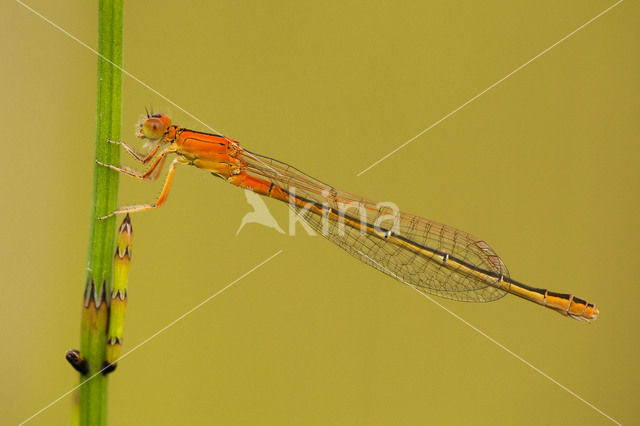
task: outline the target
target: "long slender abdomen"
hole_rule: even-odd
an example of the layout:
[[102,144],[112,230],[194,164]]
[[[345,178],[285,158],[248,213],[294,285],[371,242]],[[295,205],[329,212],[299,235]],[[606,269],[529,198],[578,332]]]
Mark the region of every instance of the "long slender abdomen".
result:
[[504,287],[507,292],[549,308],[565,316],[568,316],[581,321],[587,321],[595,320],[599,313],[598,309],[591,303],[570,294],[557,293],[544,289],[534,288],[518,282],[510,278],[504,278],[504,282],[508,285]]
[[253,191],[259,194],[282,201],[320,216],[325,216],[331,220],[342,220],[344,224],[386,242],[410,251],[427,259],[450,271],[480,280],[487,285],[501,290],[549,308],[563,315],[582,321],[588,322],[597,318],[599,311],[594,305],[572,295],[553,292],[546,289],[540,289],[528,286],[496,272],[484,269],[436,248],[429,247],[386,229],[376,229],[372,224],[362,221],[358,218],[337,211],[329,207],[293,194],[271,181],[243,173],[228,178],[230,183]]

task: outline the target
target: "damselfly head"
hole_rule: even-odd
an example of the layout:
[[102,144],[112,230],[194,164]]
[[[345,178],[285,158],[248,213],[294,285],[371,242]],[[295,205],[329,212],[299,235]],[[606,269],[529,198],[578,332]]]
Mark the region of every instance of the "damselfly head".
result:
[[171,119],[167,116],[163,114],[153,114],[146,117],[139,125],[137,133],[137,137],[152,140],[157,140],[163,136],[171,124]]

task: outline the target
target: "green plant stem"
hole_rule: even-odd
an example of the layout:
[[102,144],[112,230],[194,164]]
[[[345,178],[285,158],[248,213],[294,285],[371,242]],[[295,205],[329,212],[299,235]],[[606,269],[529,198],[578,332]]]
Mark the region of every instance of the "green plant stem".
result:
[[[97,373],[103,368],[106,354],[106,342],[108,319],[108,286],[111,280],[115,227],[115,216],[103,221],[96,219],[115,210],[117,204],[118,178],[117,172],[96,164],[94,175],[94,192],[88,255],[87,275],[84,293],[84,300],[81,324],[81,354],[87,360],[89,369],[88,373],[79,377],[81,382],[93,377],[79,388],[79,414],[78,419],[80,425],[106,425],[107,399],[107,376]],[[121,70],[123,54],[122,44],[123,34],[123,0],[99,0],[98,49],[97,97],[96,138],[96,160],[109,164],[119,164],[119,153],[118,146],[107,142],[108,139],[120,140],[122,116],[122,75]]]

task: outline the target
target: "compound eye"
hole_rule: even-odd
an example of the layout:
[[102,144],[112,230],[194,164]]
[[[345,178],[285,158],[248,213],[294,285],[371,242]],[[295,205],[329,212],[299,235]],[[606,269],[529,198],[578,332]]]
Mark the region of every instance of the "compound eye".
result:
[[153,117],[146,119],[142,127],[142,132],[144,136],[149,139],[157,139],[163,136],[166,130],[166,125],[162,119],[157,117]]

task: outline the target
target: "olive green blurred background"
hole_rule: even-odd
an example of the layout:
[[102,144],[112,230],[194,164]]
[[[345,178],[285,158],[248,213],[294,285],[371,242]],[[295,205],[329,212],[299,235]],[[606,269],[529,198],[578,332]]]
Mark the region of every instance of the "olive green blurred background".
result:
[[[437,301],[618,421],[638,423],[639,349],[639,182],[640,8],[636,2],[624,2],[359,178],[356,174],[614,3],[610,1],[536,2],[419,2],[397,5],[362,2],[128,2],[125,12],[125,69],[197,117],[255,152],[279,158],[339,188],[374,199],[395,201],[401,209],[463,229],[487,240],[503,258],[515,278],[528,284],[573,293],[596,303],[602,314],[594,324],[581,324],[512,296],[487,305]],[[358,262],[321,237],[283,235],[260,225],[249,225],[235,235],[243,215],[252,210],[241,191],[195,168],[180,168],[166,207],[133,216],[134,246],[124,347],[127,351],[277,251],[283,253],[122,360],[110,383],[109,417],[111,425],[180,424],[611,424],[606,418],[416,292]],[[76,385],[79,380],[63,358],[65,350],[79,346],[79,324],[87,246],[93,166],[96,56],[19,4],[9,1],[0,6],[2,161],[0,343],[0,424],[17,424]],[[96,2],[30,0],[29,5],[88,45],[96,47]],[[124,78],[123,140],[135,142],[134,127],[145,106],[171,114],[177,123],[205,130],[202,125],[128,77]],[[152,201],[161,186],[122,178],[120,202],[124,204]],[[30,422],[35,425],[70,424],[72,399],[69,395]],[[287,208],[267,199],[268,206],[283,228],[287,227]]]

